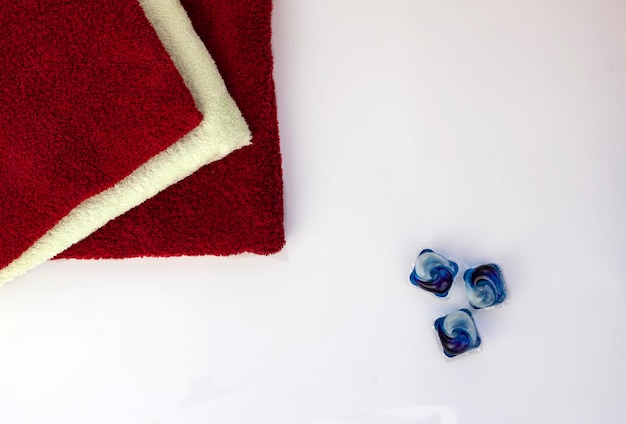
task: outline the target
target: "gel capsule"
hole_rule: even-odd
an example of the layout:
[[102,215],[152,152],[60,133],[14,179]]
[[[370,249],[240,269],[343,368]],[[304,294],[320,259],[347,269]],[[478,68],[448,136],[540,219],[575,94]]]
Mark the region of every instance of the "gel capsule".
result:
[[476,309],[482,309],[491,307],[503,303],[506,297],[505,285],[503,277],[499,267],[495,264],[487,264],[466,270],[463,276],[465,283],[469,304]]
[[444,354],[450,358],[463,354],[475,349],[480,346],[481,340],[474,320],[471,313],[468,309],[463,308],[439,318],[435,321],[434,326],[442,345]]
[[438,297],[446,297],[458,272],[458,265],[430,249],[425,249],[420,252],[417,258],[414,268],[411,273],[409,279],[412,284],[425,290],[433,294]]

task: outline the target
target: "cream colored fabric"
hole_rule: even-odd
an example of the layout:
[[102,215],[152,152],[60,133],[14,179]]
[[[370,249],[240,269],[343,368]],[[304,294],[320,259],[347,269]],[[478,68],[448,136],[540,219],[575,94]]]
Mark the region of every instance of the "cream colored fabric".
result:
[[83,202],[17,259],[0,271],[0,285],[16,278],[36,266],[55,256],[92,233],[113,219],[155,195],[162,190],[195,172],[204,165],[224,157],[233,151],[250,143],[251,134],[240,112],[228,92],[214,62],[200,39],[195,32],[185,11],[178,0],[139,0],[145,12],[192,94],[197,107],[204,117],[200,125],[176,143],[144,164],[129,176],[111,188]]

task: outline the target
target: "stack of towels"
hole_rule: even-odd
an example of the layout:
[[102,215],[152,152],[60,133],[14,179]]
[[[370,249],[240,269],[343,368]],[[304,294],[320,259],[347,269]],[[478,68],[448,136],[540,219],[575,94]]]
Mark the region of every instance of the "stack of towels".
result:
[[269,254],[279,251],[284,244],[282,179],[271,48],[271,0],[25,0],[2,4],[0,17],[0,286],[53,257],[86,259],[192,255],[229,255],[245,252]]

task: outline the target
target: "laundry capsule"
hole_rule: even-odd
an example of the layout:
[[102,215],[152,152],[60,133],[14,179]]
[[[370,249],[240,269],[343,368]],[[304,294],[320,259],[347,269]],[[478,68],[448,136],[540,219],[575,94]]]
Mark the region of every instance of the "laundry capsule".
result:
[[463,276],[469,303],[473,307],[477,309],[485,309],[503,303],[506,298],[505,283],[500,268],[495,264],[491,263],[468,269]]
[[438,297],[446,297],[458,272],[458,266],[455,262],[451,261],[440,254],[430,249],[425,249],[420,252],[417,258],[409,279],[413,285],[431,293]]
[[443,350],[444,355],[450,358],[456,357],[471,351],[479,347],[481,343],[481,339],[471,312],[467,309],[463,308],[449,313],[435,321],[434,326],[440,340]]

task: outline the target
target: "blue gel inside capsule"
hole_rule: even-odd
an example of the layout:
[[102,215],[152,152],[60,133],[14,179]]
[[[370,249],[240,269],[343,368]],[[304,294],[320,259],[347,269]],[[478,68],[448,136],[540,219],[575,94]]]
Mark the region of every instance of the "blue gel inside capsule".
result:
[[414,268],[411,273],[409,279],[412,284],[425,290],[433,294],[438,297],[446,297],[458,272],[458,265],[430,249],[425,249],[420,252],[417,258]]
[[486,264],[467,270],[463,276],[467,292],[468,300],[471,306],[477,309],[482,309],[501,304],[506,298],[505,283],[499,267],[495,264]]
[[481,340],[474,320],[471,313],[468,309],[463,308],[439,318],[435,321],[434,326],[443,347],[443,352],[447,357],[452,358],[475,349],[480,346]]

